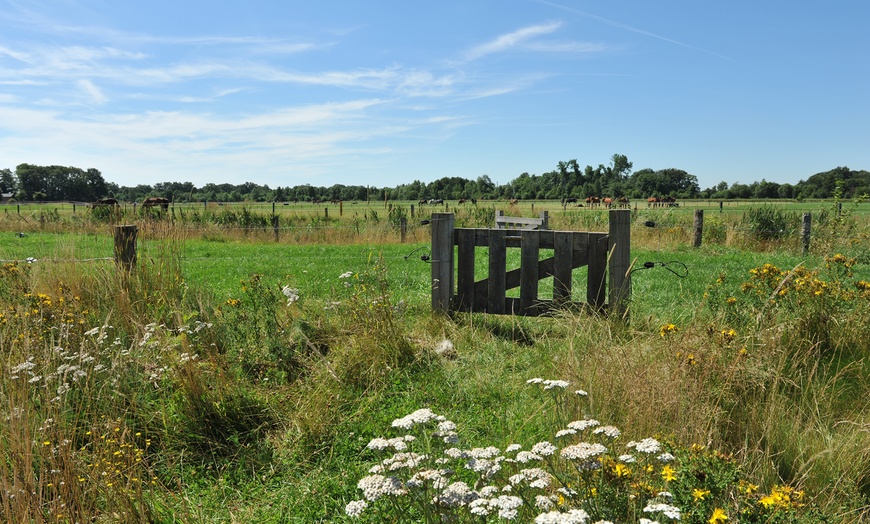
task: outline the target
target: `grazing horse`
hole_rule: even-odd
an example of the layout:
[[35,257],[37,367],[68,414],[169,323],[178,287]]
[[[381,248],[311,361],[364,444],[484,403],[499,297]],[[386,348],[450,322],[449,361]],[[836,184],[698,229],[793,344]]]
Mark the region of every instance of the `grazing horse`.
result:
[[91,205],[93,208],[102,207],[115,207],[119,206],[119,202],[113,198],[101,198],[92,203]]
[[514,198],[515,199],[511,199],[509,203],[510,205],[514,205],[518,204],[518,199]]
[[615,199],[608,197],[603,198],[603,203],[606,208],[609,209],[613,206],[614,200]]
[[143,201],[142,205],[143,209],[146,208],[156,207],[158,206],[164,211],[168,210],[170,202],[169,199],[161,197],[148,197]]
[[466,203],[466,199],[463,198],[458,200],[458,204],[464,204]]
[[652,196],[647,199],[647,201],[648,207],[658,207],[660,200],[658,197]]
[[629,208],[630,210],[630,202],[628,198],[623,196],[624,197],[619,197],[617,200],[617,204],[619,208]]
[[591,196],[586,198],[586,203],[588,207],[597,207],[600,205],[601,201],[600,197],[595,196]]
[[576,204],[578,200],[577,199],[576,197],[572,197],[564,199],[564,204],[568,204],[572,203]]

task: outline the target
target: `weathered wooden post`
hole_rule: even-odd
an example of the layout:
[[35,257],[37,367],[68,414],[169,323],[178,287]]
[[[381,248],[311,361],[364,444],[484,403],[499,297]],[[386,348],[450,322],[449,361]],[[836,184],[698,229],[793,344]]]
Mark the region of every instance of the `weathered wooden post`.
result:
[[415,208],[414,204],[411,204],[410,207],[410,215],[413,220],[415,217]]
[[329,218],[329,212],[328,207],[325,207],[324,210],[324,218],[327,219]]
[[801,234],[803,253],[805,255],[809,252],[810,244],[811,215],[810,213],[803,213],[802,219],[802,229]]
[[542,225],[541,225],[540,229],[544,230],[548,230],[549,228],[548,221],[549,217],[548,212],[547,210],[542,210],[544,211],[541,211],[539,216],[542,221]]
[[703,216],[704,214],[703,209],[696,209],[694,213],[693,236],[693,246],[697,248],[701,246],[702,242],[703,220]]
[[279,242],[279,218],[274,212],[271,218],[274,235],[275,242]]
[[608,266],[609,280],[609,302],[610,314],[627,320],[627,305],[630,298],[631,288],[631,282],[629,270],[630,264],[630,234],[631,214],[630,210],[609,210],[609,233],[610,249]]
[[118,266],[128,272],[132,270],[136,263],[137,254],[136,251],[137,225],[121,225],[114,227],[114,243],[115,261]]
[[339,213],[340,217],[343,216],[343,202],[341,199],[339,202]]
[[407,227],[407,218],[405,217],[401,217],[400,220],[400,237],[401,243],[405,243],[406,241]]
[[720,214],[724,213],[723,212],[723,202],[721,201],[719,202],[719,206]]
[[455,218],[452,213],[433,213],[430,223],[432,243],[431,262],[432,294],[432,310],[438,312],[449,313],[454,287],[453,283],[454,269],[454,240]]

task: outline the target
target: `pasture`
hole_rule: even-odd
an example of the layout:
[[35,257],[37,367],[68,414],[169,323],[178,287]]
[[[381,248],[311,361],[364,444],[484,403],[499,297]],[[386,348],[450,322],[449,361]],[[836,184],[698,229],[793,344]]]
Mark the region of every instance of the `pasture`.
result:
[[[277,241],[271,205],[177,205],[163,214],[104,216],[71,205],[5,206],[0,217],[0,348],[0,408],[7,423],[0,431],[0,516],[7,521],[58,522],[371,522],[501,522],[496,507],[488,517],[430,502],[436,491],[365,498],[357,484],[380,459],[373,438],[402,436],[392,422],[425,407],[455,423],[459,449],[521,444],[523,451],[545,441],[571,449],[557,434],[573,421],[596,419],[621,431],[589,471],[556,461],[539,461],[555,481],[542,489],[507,481],[522,468],[509,461],[489,477],[458,464],[449,483],[462,481],[471,489],[510,484],[523,504],[515,522],[532,522],[536,514],[582,507],[598,518],[626,522],[667,517],[643,512],[659,491],[669,491],[683,521],[742,522],[863,522],[870,514],[870,460],[867,319],[870,308],[870,225],[865,204],[821,202],[768,204],[727,202],[682,202],[680,207],[649,209],[641,202],[632,218],[632,293],[628,323],[575,310],[540,318],[472,314],[434,315],[430,309],[429,228],[421,223],[431,211],[453,210],[461,227],[491,227],[496,209],[528,218],[548,210],[551,229],[607,231],[606,210],[563,207],[557,202],[449,204],[436,207],[407,203],[311,204],[276,205]],[[138,264],[129,275],[114,266],[111,225],[120,221],[139,225]],[[619,462],[626,443],[652,437],[676,459],[668,464]],[[412,450],[434,456],[442,451],[421,421]],[[797,216],[813,213],[811,251],[802,253]],[[705,209],[704,242],[691,248],[693,211]],[[569,381],[545,390],[529,378]],[[405,468],[394,473],[404,482],[419,471]],[[552,497],[550,509],[535,505],[536,496]],[[478,275],[486,275],[485,251],[480,254]],[[584,271],[579,269],[574,290],[583,290]],[[645,261],[666,263],[642,270]]]

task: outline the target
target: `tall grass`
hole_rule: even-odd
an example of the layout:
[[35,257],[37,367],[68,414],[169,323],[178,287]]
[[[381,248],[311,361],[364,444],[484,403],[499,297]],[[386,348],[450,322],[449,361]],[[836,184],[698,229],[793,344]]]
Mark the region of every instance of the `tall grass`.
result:
[[[605,519],[639,519],[651,494],[637,486],[669,487],[687,522],[709,522],[718,506],[734,521],[760,521],[775,514],[779,521],[859,522],[867,518],[870,495],[866,321],[870,301],[861,240],[815,246],[827,256],[807,258],[803,265],[779,253],[746,254],[728,245],[739,233],[736,222],[722,222],[727,232],[698,252],[685,249],[688,221],[671,210],[638,211],[633,232],[644,255],[689,261],[690,278],[639,272],[631,325],[575,311],[551,318],[518,318],[475,314],[433,315],[427,305],[427,267],[406,257],[414,244],[377,251],[378,240],[396,242],[395,220],[402,212],[359,215],[364,249],[324,246],[301,270],[297,254],[268,237],[270,258],[262,260],[264,271],[235,267],[229,282],[219,282],[226,267],[197,280],[183,254],[195,244],[199,257],[235,248],[234,237],[219,229],[206,241],[162,218],[141,222],[139,262],[130,274],[118,271],[110,260],[79,262],[86,246],[61,246],[51,263],[5,262],[0,277],[0,417],[0,519],[12,522],[122,522],[343,521],[347,504],[362,497],[356,483],[379,458],[365,445],[390,430],[391,422],[425,407],[454,421],[463,450],[554,441],[556,432],[575,420],[595,418],[622,431],[602,457],[597,478],[559,467],[553,471],[573,486],[594,479],[601,500],[555,493],[551,512],[581,507]],[[662,476],[664,463],[623,478],[616,452],[645,437],[654,437],[680,460],[671,464],[675,481]],[[589,396],[561,398],[525,383],[533,377],[566,380]],[[431,510],[420,504],[363,512],[373,521],[395,521]],[[463,225],[485,225],[491,218],[483,206],[461,210]],[[598,213],[564,214],[577,227],[593,227]],[[805,492],[798,504],[764,505],[784,492]],[[827,226],[860,240],[861,225],[846,221]],[[526,504],[524,516],[533,517],[538,508]],[[356,249],[350,258],[341,257],[342,249]],[[736,510],[750,507],[754,520]]]

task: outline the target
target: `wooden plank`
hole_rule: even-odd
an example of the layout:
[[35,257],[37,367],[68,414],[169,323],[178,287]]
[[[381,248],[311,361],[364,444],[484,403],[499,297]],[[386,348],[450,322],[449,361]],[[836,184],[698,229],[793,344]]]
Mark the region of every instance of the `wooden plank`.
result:
[[539,249],[540,233],[537,231],[529,231],[524,233],[522,241],[520,269],[520,310],[525,313],[530,310],[537,299],[539,282]]
[[494,230],[489,232],[489,257],[488,278],[485,280],[487,289],[487,301],[486,312],[494,314],[505,314],[506,278],[506,246],[505,242],[506,230]]
[[474,242],[474,231],[468,229],[456,230],[458,248],[457,271],[457,308],[462,311],[471,311],[475,300],[474,295],[475,249]]
[[630,264],[630,234],[631,210],[610,210],[609,217],[610,256],[608,265],[609,279],[609,306],[610,314],[615,315],[619,318],[626,318],[627,306],[630,299],[631,283],[629,270]]
[[555,241],[553,261],[553,300],[558,303],[570,301],[571,297],[572,283],[573,255],[573,248],[572,244],[575,235],[569,232],[557,232],[555,235]]
[[496,216],[495,220],[497,228],[506,228],[507,225],[526,226],[526,228],[533,227],[541,227],[545,221],[541,218],[512,217],[500,216]]
[[432,244],[431,254],[432,308],[434,312],[449,313],[453,293],[454,254],[454,215],[450,213],[433,213],[430,221]]
[[588,258],[587,291],[587,303],[595,310],[601,309],[605,305],[606,295],[606,276],[608,245],[608,237],[605,235],[590,235]]

